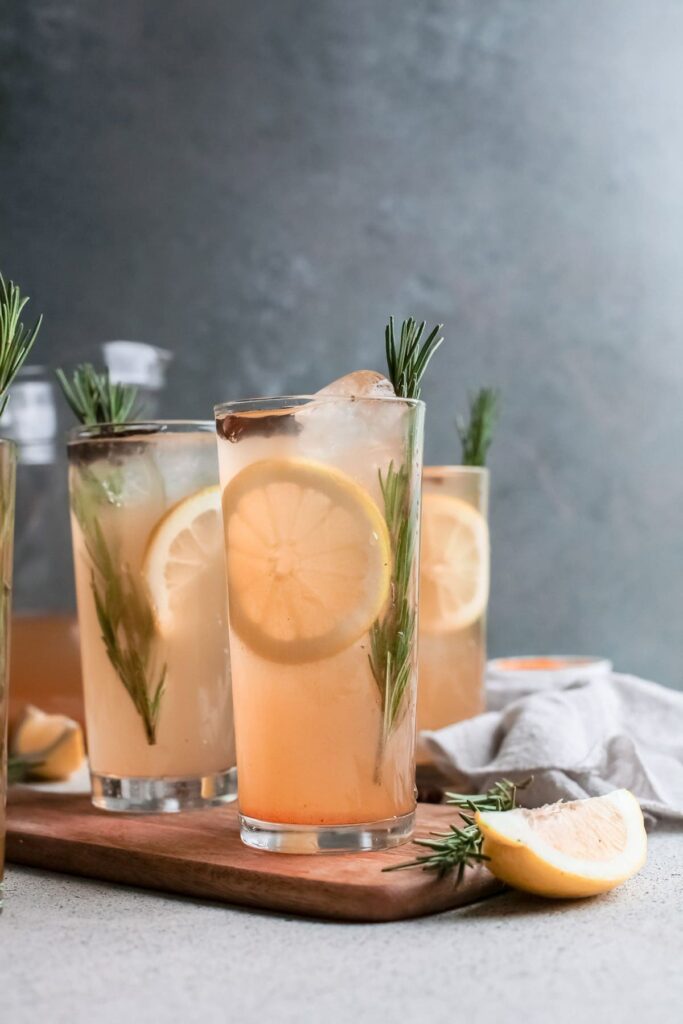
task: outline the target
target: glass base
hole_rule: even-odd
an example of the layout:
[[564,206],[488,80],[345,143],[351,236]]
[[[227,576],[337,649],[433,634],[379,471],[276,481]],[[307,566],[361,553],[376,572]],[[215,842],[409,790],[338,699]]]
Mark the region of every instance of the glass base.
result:
[[414,826],[415,811],[405,815],[374,822],[332,826],[294,825],[268,822],[240,815],[240,833],[242,841],[248,846],[260,850],[290,854],[320,854],[379,851],[402,844],[411,838]]
[[234,767],[225,771],[205,776],[148,778],[138,777],[120,777],[91,773],[92,802],[97,808],[113,812],[146,814],[157,813],[173,813],[191,809],[200,809],[236,800],[237,791],[237,771]]

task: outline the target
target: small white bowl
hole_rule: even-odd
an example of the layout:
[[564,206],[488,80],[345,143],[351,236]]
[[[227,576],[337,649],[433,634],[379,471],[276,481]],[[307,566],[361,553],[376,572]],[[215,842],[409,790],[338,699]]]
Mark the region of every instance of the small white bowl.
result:
[[[552,688],[561,689],[572,683],[580,681],[608,680],[612,672],[612,662],[605,658],[571,655],[518,656],[495,659],[487,663],[486,684],[487,710],[499,710],[516,699]],[[543,667],[532,668],[533,663],[537,663]]]

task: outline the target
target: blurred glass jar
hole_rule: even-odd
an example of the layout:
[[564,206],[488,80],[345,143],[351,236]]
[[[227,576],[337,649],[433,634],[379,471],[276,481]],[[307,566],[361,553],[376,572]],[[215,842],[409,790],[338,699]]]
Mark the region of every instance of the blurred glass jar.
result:
[[[62,399],[52,371],[42,366],[25,366],[20,372],[12,388],[12,399],[0,423],[3,434],[16,442],[18,454],[14,581],[10,683],[10,718],[27,702],[33,703],[48,712],[61,712],[83,722],[79,642],[73,581],[65,433],[73,424],[72,416]],[[146,343],[127,341],[103,342],[97,362],[105,364],[113,381],[137,385],[142,414],[149,417],[157,412],[171,353]]]
[[138,418],[152,419],[158,416],[160,400],[165,386],[167,368],[173,357],[167,350],[146,343],[123,340],[115,340],[102,343],[103,360],[113,382],[135,386],[138,390],[139,414]]

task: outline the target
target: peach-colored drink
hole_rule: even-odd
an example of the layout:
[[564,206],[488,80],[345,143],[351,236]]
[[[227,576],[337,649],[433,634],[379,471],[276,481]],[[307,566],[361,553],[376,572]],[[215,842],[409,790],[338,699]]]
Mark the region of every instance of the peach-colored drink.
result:
[[0,911],[2,910],[6,823],[5,814],[7,774],[7,754],[6,750],[9,668],[9,651],[14,531],[16,468],[16,445],[11,441],[0,439]]
[[447,466],[423,468],[422,537],[420,575],[420,612],[419,679],[417,721],[418,730],[437,729],[480,713],[484,707],[483,683],[486,659],[486,613],[489,587],[488,470],[474,467]]
[[110,436],[98,429],[77,431],[69,446],[73,538],[88,746],[95,804],[111,810],[175,810],[235,797],[234,754],[220,501],[212,426],[197,424],[131,425]]
[[[229,590],[230,626],[242,837],[247,843],[269,849],[309,852],[333,849],[374,849],[404,840],[410,833],[415,805],[414,775],[415,647],[413,635],[399,651],[401,677],[386,668],[383,643],[395,644],[400,614],[408,624],[415,622],[419,481],[422,417],[422,404],[390,398],[356,398],[322,395],[311,398],[232,403],[216,410]],[[386,488],[401,466],[404,470],[396,497],[401,520],[408,528],[415,548],[398,567],[396,523],[387,514]]]

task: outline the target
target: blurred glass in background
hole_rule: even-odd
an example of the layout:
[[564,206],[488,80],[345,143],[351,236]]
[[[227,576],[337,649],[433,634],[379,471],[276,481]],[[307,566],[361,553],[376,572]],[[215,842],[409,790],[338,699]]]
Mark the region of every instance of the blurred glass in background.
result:
[[[37,704],[43,711],[64,713],[83,722],[79,641],[75,608],[65,435],[75,422],[60,394],[52,369],[42,366],[24,366],[12,387],[12,398],[0,423],[1,434],[15,441],[18,450],[13,617],[11,634],[10,717],[26,702]],[[171,352],[146,343],[116,339],[99,344],[96,357],[75,358],[74,363],[88,359],[109,369],[112,381],[137,385],[140,417],[153,419],[159,412]]]

